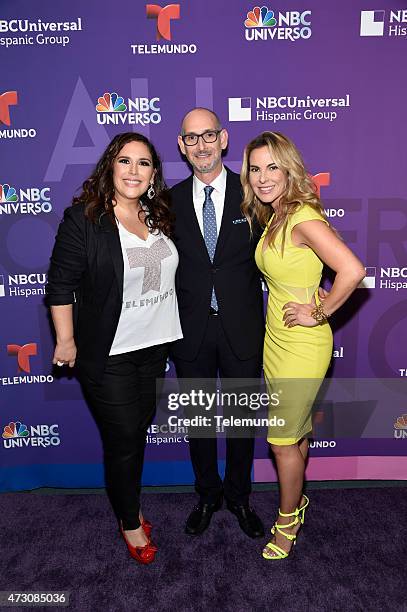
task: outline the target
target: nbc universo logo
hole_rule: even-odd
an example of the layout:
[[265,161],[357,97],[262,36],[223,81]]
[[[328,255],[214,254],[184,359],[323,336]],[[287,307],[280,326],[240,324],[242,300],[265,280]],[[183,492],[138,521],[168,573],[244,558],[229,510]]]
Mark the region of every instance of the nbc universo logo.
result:
[[103,96],[99,97],[96,107],[97,115],[96,114],[97,123],[101,125],[113,124],[118,125],[125,124],[139,124],[143,125],[150,124],[157,124],[161,122],[160,98],[156,97],[150,98],[143,97],[131,99],[129,97],[126,104],[123,97],[119,96],[116,92],[105,92]]
[[180,19],[180,4],[170,4],[163,7],[156,4],[146,4],[146,14],[148,19],[156,19],[156,38],[158,42],[162,38],[169,41],[171,40],[171,19],[177,20]]
[[24,345],[10,344],[7,345],[7,352],[9,356],[17,356],[18,372],[24,372],[29,373],[31,372],[30,363],[30,357],[37,355],[37,343],[29,343]]
[[229,121],[251,121],[252,116],[251,105],[251,100],[250,96],[245,98],[228,98],[228,111]]
[[376,267],[367,267],[365,268],[366,272],[366,275],[364,279],[360,282],[358,288],[365,288],[372,289],[376,287]]
[[397,438],[407,438],[407,414],[403,414],[397,418],[394,424],[394,437]]
[[49,425],[45,424],[32,425],[28,428],[25,424],[19,421],[14,422],[12,421],[4,426],[2,435],[4,448],[8,449],[17,447],[21,448],[30,446],[35,447],[59,446],[61,442],[60,435],[58,429],[58,424]]
[[385,10],[372,10],[370,11],[361,11],[360,26],[360,36],[368,37],[371,36],[375,36],[375,37],[384,35],[384,28]]
[[0,95],[0,122],[8,126],[12,125],[11,124],[10,113],[10,106],[18,105],[18,98],[17,91],[7,91]]

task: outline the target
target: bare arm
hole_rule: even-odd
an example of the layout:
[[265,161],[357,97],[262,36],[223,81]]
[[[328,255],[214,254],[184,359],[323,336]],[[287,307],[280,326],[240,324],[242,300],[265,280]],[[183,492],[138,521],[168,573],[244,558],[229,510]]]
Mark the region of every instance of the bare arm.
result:
[[[323,221],[311,220],[300,223],[293,228],[292,235],[292,241],[297,246],[311,248],[322,261],[336,272],[335,280],[331,290],[323,302],[323,308],[326,315],[331,315],[346,301],[365,275],[365,270],[361,262],[356,256],[335,234]],[[289,327],[296,325],[312,326],[318,323],[310,316],[315,304],[300,305],[290,301],[283,307],[286,311],[284,316],[285,324]]]
[[53,360],[53,364],[57,364],[57,362],[67,363],[70,367],[74,367],[76,356],[76,346],[74,341],[72,307],[72,304],[66,305],[55,305],[51,306],[51,313],[56,333],[56,345]]

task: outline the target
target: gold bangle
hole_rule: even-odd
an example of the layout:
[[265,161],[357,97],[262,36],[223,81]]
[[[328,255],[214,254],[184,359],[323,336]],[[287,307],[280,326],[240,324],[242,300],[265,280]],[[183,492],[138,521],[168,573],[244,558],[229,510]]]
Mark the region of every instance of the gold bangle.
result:
[[325,313],[323,309],[323,304],[318,304],[311,313],[311,316],[321,325],[325,323],[330,315]]

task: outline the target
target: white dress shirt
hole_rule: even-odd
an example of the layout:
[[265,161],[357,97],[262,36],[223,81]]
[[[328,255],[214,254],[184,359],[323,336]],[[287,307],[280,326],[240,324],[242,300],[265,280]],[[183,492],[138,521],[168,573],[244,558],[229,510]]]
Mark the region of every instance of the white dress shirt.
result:
[[[214,189],[211,195],[211,198],[214,204],[217,228],[217,233],[219,234],[223,214],[226,186],[227,173],[224,166],[222,166],[222,171],[210,184]],[[205,199],[205,195],[204,188],[209,185],[204,183],[194,175],[193,178],[193,198],[194,208],[202,235],[203,235],[203,206]]]

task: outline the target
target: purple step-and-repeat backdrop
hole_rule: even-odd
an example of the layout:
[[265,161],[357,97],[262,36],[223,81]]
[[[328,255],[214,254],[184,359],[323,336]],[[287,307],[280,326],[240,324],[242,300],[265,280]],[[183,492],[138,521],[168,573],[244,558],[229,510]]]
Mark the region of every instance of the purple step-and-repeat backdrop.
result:
[[[335,344],[330,375],[338,378],[397,379],[406,376],[407,258],[406,169],[407,165],[406,80],[407,4],[396,0],[331,1],[299,0],[256,6],[246,1],[182,0],[177,4],[148,4],[139,0],[124,0],[120,4],[73,0],[64,3],[2,0],[0,11],[0,142],[1,150],[0,195],[0,386],[1,444],[0,490],[15,490],[39,486],[102,486],[101,442],[75,379],[57,378],[51,366],[53,344],[47,310],[43,304],[47,268],[57,226],[64,210],[111,138],[118,132],[134,130],[150,137],[162,155],[167,182],[171,185],[190,174],[177,148],[177,133],[183,113],[197,105],[215,109],[231,136],[225,164],[239,172],[244,145],[262,130],[279,130],[292,138],[303,152],[308,169],[315,177],[331,221],[368,267],[364,287],[356,290],[351,304],[334,318]],[[406,478],[407,469],[407,406],[389,404],[380,424],[381,438],[362,435],[369,429],[369,415],[359,423],[360,438],[327,437],[313,442],[307,478],[317,479]],[[144,484],[183,484],[192,482],[187,437],[180,433],[164,440],[154,426],[148,436]],[[263,439],[257,441],[253,478],[258,482],[276,479]]]

